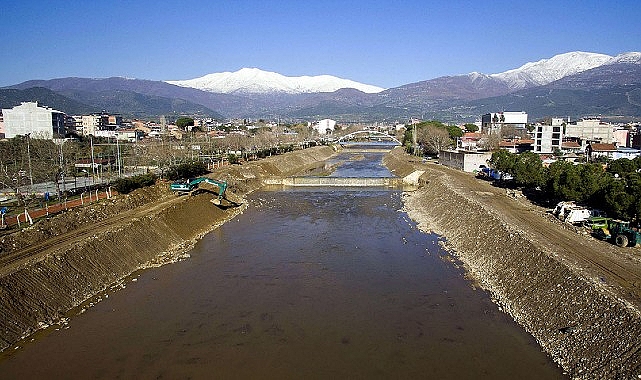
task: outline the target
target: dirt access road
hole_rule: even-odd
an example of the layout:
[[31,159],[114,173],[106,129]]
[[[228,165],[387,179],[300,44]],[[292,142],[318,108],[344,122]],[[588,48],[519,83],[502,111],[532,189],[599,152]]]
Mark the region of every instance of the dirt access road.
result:
[[509,226],[521,231],[536,245],[548,252],[552,252],[556,259],[564,263],[573,271],[590,280],[605,286],[616,296],[634,305],[637,310],[641,310],[641,248],[621,248],[609,243],[592,238],[585,230],[560,222],[551,215],[550,210],[533,204],[519,193],[494,186],[489,182],[477,178],[471,174],[456,170],[432,163],[423,164],[415,162],[416,166],[426,170],[428,176],[440,176],[442,182],[457,193],[468,199],[475,199],[481,202],[484,208],[498,216]]
[[[30,238],[29,234],[25,234],[24,239],[14,242],[17,248],[0,256],[0,277],[5,276],[23,266],[41,259],[55,250],[65,251],[65,247],[74,245],[78,242],[100,233],[113,229],[124,223],[170,207],[174,204],[183,201],[187,197],[175,197],[168,193],[152,202],[151,198],[155,198],[158,194],[151,194],[147,196],[139,195],[139,197],[150,198],[143,201],[144,204],[133,209],[122,211],[112,211],[105,215],[96,215],[93,211],[102,206],[89,204],[73,210],[76,217],[86,222],[56,235],[43,238],[37,235]],[[60,225],[64,224],[64,220],[55,219],[54,223]]]

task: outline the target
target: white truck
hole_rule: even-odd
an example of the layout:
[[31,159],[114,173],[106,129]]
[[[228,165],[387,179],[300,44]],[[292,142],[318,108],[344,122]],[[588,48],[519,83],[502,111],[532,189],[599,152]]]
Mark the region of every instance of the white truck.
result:
[[578,205],[574,202],[570,201],[564,201],[557,204],[553,211],[553,215],[559,219],[567,223],[572,224],[581,224],[585,222],[588,218],[596,216],[603,216],[602,212],[598,210],[592,210],[582,206]]

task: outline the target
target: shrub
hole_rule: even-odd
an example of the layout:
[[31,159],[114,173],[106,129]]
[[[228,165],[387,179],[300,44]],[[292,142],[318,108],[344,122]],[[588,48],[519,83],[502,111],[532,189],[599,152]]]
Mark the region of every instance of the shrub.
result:
[[176,180],[184,178],[191,178],[199,176],[208,173],[208,170],[205,164],[201,162],[196,162],[192,163],[188,163],[170,167],[168,170],[166,177],[170,180]]
[[117,179],[113,184],[113,186],[119,193],[124,194],[130,193],[132,191],[137,189],[154,185],[157,178],[155,174],[151,173],[149,174],[139,175],[131,177]]

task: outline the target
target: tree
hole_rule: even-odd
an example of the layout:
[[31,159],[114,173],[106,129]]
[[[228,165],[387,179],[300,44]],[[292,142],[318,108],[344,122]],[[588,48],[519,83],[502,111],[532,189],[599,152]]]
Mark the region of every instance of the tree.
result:
[[517,155],[509,152],[505,149],[501,149],[493,153],[491,157],[490,162],[493,168],[502,172],[505,172],[513,175],[517,160]]
[[176,121],[175,125],[181,129],[186,129],[186,127],[190,126],[194,126],[194,119],[189,117],[179,117]]
[[622,158],[609,162],[607,171],[613,174],[618,174],[619,176],[623,176],[634,172],[637,170],[637,166],[635,162],[626,158]]
[[438,154],[442,150],[448,147],[453,143],[448,132],[444,127],[433,125],[429,125],[417,130],[417,142],[423,147],[427,153],[434,154]]
[[457,126],[452,125],[448,125],[446,128],[448,132],[451,139],[454,140],[458,139],[458,138],[462,137],[463,133],[462,129]]
[[514,165],[512,174],[517,185],[526,187],[527,188],[535,188],[544,184],[545,180],[545,174],[541,159],[538,155],[532,152],[525,152],[518,155]]
[[479,148],[491,151],[496,150],[499,146],[501,140],[501,136],[499,134],[495,133],[485,133],[487,134],[483,134],[483,135],[479,141]]
[[626,191],[626,183],[622,179],[611,178],[605,191],[604,190],[604,195],[606,210],[610,216],[625,219],[630,219],[639,215],[637,211],[636,215],[630,212],[633,208],[636,200],[634,195],[631,194]]
[[466,131],[469,132],[473,133],[478,131],[479,129],[477,125],[472,123],[466,123],[464,126]]

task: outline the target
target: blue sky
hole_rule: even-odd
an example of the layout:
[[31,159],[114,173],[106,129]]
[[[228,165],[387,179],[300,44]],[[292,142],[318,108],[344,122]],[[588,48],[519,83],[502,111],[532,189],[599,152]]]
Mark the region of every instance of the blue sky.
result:
[[289,76],[329,74],[387,88],[446,75],[462,74],[476,71],[488,74],[500,72],[569,51],[584,51],[615,55],[623,52],[641,51],[641,4],[638,0],[598,1],[425,1],[333,1],[246,1],[240,0],[210,1],[198,0],[60,1],[4,0],[0,6],[0,86],[6,86],[32,79],[48,79],[72,76],[98,78],[116,76],[155,80],[189,79],[216,72],[235,71],[244,67],[255,67]]

